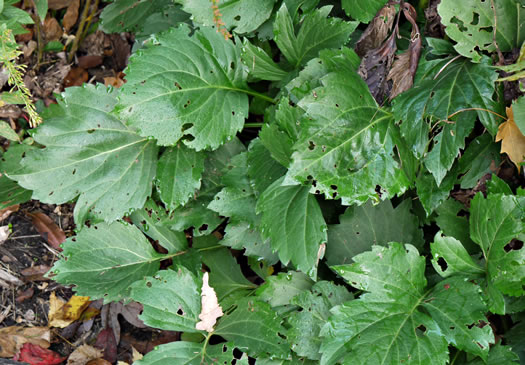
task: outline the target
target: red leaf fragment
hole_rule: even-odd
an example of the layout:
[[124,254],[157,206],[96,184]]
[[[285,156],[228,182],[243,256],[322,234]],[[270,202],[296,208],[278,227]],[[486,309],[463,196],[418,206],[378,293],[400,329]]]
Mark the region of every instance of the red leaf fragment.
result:
[[57,353],[51,350],[45,349],[37,345],[29,343],[25,343],[21,349],[19,353],[14,356],[13,360],[18,361],[29,363],[31,365],[50,365],[59,364],[67,358],[61,356]]
[[112,363],[116,362],[117,356],[117,344],[113,332],[112,328],[106,328],[101,331],[97,337],[96,342],[94,346],[104,351],[104,355],[103,358],[108,361]]

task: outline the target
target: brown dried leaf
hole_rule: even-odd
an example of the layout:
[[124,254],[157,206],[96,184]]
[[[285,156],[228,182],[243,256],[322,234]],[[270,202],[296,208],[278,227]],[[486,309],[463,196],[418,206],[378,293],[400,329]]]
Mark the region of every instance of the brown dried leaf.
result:
[[417,23],[416,25],[417,14],[414,8],[409,3],[403,3],[403,13],[412,25],[412,29],[410,43],[409,47],[407,51],[397,56],[391,69],[388,74],[387,79],[392,81],[392,87],[389,98],[391,100],[399,94],[411,88],[413,84],[414,77],[417,70],[419,60],[421,51],[421,37]]
[[64,29],[65,29],[67,33],[76,23],[78,19],[79,12],[80,0],[72,0],[69,4],[63,19],[63,23]]
[[59,228],[51,218],[45,214],[41,212],[37,212],[35,213],[26,213],[26,215],[30,217],[34,226],[40,234],[51,246],[57,250],[62,251],[59,245],[66,240],[66,236],[63,230]]
[[103,352],[97,348],[87,345],[82,345],[72,352],[67,361],[67,365],[84,365],[92,360],[100,358],[103,356]]
[[62,37],[63,31],[60,25],[57,20],[53,17],[47,17],[44,22],[43,29],[44,34],[46,41],[56,41],[60,39]]
[[16,302],[19,303],[31,298],[32,297],[34,293],[34,289],[30,287],[31,288],[25,289],[27,290],[21,291],[19,290],[17,293]]
[[10,233],[10,228],[7,224],[6,226],[1,226],[0,229],[0,244],[4,243],[7,240]]
[[201,312],[199,316],[200,321],[196,324],[196,329],[200,330],[204,330],[208,332],[212,332],[214,331],[213,327],[219,317],[223,315],[222,309],[218,303],[218,299],[216,294],[213,288],[209,286],[209,276],[207,272],[203,275],[203,283],[201,291]]
[[521,132],[515,122],[512,107],[506,108],[507,120],[501,124],[499,126],[495,141],[497,142],[501,141],[501,153],[507,153],[510,159],[516,166],[519,173],[521,169],[520,163],[524,162],[525,150],[525,137]]
[[64,328],[68,326],[73,322],[79,319],[85,309],[89,306],[90,302],[89,297],[79,296],[72,296],[67,303],[56,296],[54,292],[52,292],[49,299],[49,314],[48,312],[49,321],[48,325],[51,327],[55,327]]
[[387,76],[391,67],[395,53],[397,48],[396,44],[397,28],[381,47],[368,51],[362,60],[358,70],[358,73],[362,79],[366,82],[372,95],[379,104],[382,104],[385,96],[389,94],[389,86],[387,80]]
[[376,15],[367,27],[356,44],[355,49],[356,52],[361,58],[368,52],[379,47],[384,42],[392,28],[396,14],[396,10],[394,4],[389,2],[389,3],[379,10]]
[[32,281],[48,281],[49,279],[44,277],[44,276],[50,269],[50,267],[46,265],[36,265],[22,270],[21,273],[24,277],[25,282]]
[[48,8],[52,10],[59,10],[65,8],[71,4],[72,0],[48,0]]
[[74,67],[76,68],[72,68],[64,79],[64,87],[81,86],[85,81],[86,83],[89,77],[89,76],[86,70],[82,68],[78,67]]
[[85,69],[88,69],[96,67],[102,64],[103,60],[103,57],[98,55],[85,55],[87,56],[83,56],[79,57],[78,62],[78,66]]
[[15,204],[17,205],[13,205],[0,210],[0,222],[7,218],[13,213],[18,211],[20,206],[19,204]]
[[12,357],[20,351],[24,343],[31,343],[46,348],[50,346],[50,330],[46,327],[33,327],[27,328],[15,326],[8,327],[0,328],[0,357]]
[[99,359],[95,359],[90,361],[85,365],[112,365],[112,363],[102,358],[97,358]]

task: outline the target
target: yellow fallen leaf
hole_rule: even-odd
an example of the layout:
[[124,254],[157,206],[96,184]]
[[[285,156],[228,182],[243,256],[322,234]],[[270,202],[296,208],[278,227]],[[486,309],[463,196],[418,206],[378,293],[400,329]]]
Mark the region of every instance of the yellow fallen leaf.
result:
[[90,302],[89,297],[79,296],[72,296],[67,303],[61,299],[56,297],[55,293],[53,291],[50,296],[49,311],[48,315],[49,319],[49,327],[55,327],[64,328],[79,319],[85,309],[89,306]]
[[217,318],[223,315],[222,309],[218,303],[218,299],[216,294],[213,288],[208,285],[209,276],[207,272],[203,275],[203,283],[201,291],[201,312],[199,316],[200,321],[196,324],[196,329],[200,330],[204,330],[208,332],[213,332],[213,327],[217,320]]
[[6,358],[13,357],[22,347],[24,343],[31,343],[47,349],[50,345],[50,330],[46,327],[29,327],[29,328],[14,326],[0,328],[0,358]]
[[510,159],[517,167],[519,173],[521,169],[520,163],[524,162],[525,150],[525,137],[521,132],[515,123],[513,114],[512,107],[506,108],[507,120],[499,126],[495,141],[497,142],[501,141],[501,153],[507,153]]

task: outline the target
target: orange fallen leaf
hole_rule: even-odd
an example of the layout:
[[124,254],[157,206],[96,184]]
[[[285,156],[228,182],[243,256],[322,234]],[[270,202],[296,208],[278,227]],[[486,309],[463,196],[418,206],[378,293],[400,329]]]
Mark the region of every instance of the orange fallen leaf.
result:
[[35,213],[26,213],[26,215],[30,217],[34,226],[43,238],[54,248],[60,251],[62,251],[60,244],[66,240],[66,236],[63,230],[59,228],[51,218],[45,214],[41,212],[37,212]]
[[0,357],[4,358],[11,357],[18,353],[25,343],[31,343],[46,348],[50,346],[50,330],[46,327],[31,327],[29,328],[14,326],[0,328]]
[[219,317],[223,315],[222,309],[218,303],[218,299],[216,294],[213,288],[209,286],[208,282],[209,280],[209,276],[207,272],[203,275],[203,283],[201,293],[201,312],[199,316],[200,321],[196,324],[196,329],[200,330],[204,330],[208,332],[212,332],[214,331],[213,327]]
[[524,160],[525,152],[525,137],[521,132],[515,123],[513,114],[512,107],[507,107],[506,110],[507,116],[507,120],[499,126],[495,141],[497,142],[501,141],[501,153],[507,153],[510,159],[516,166],[519,173],[521,169],[521,164]]
[[85,309],[89,306],[90,302],[89,297],[79,296],[72,296],[67,303],[63,300],[57,297],[54,292],[52,292],[49,301],[49,311],[48,315],[49,319],[48,325],[51,327],[55,327],[64,328],[79,319]]

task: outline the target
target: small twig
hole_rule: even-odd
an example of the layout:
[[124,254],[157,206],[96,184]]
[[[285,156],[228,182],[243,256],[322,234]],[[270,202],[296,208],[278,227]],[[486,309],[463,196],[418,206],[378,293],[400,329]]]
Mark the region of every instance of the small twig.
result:
[[6,240],[11,240],[27,238],[31,238],[42,237],[39,235],[25,235],[23,236],[18,236],[10,237]]
[[82,12],[81,18],[71,49],[68,55],[68,62],[71,62],[78,48],[80,40],[81,40],[84,29],[88,15],[89,9],[91,5],[91,0],[86,0],[84,8]]
[[92,10],[90,14],[87,19],[87,24],[85,25],[83,33],[81,39],[84,39],[89,31],[90,26],[93,19],[96,15],[98,11],[99,0],[95,0],[95,2],[92,8]]
[[495,115],[503,119],[507,119],[507,118],[497,113],[487,109],[482,108],[478,108],[472,107],[474,108],[465,108],[457,111],[453,113],[447,117],[447,120],[458,114],[462,112],[469,111],[483,111],[494,114]]
[[504,65],[504,58],[502,53],[498,45],[496,40],[497,30],[497,18],[494,0],[491,0],[491,8],[493,12],[494,16],[493,37],[493,44],[495,48],[499,58],[498,65]]
[[42,60],[43,54],[44,42],[42,34],[42,22],[39,16],[36,13],[31,15],[35,25],[37,38],[37,62],[35,66],[35,67],[39,67]]

